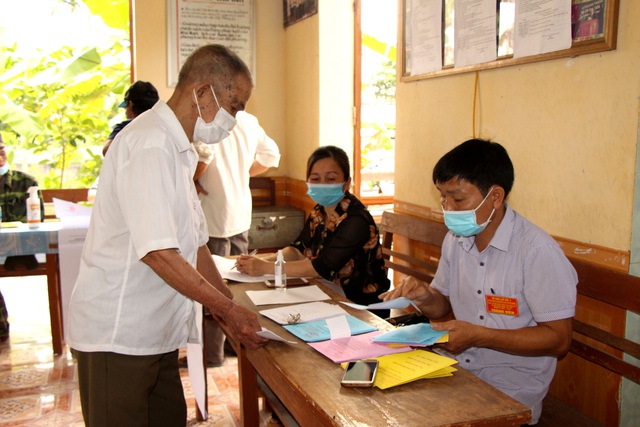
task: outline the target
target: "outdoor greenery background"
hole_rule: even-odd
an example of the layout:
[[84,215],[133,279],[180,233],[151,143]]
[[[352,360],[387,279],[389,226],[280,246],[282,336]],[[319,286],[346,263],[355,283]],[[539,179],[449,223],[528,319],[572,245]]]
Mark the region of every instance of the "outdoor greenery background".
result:
[[[52,19],[62,12],[72,10],[75,17],[86,20],[88,16],[99,17],[100,25],[92,26],[91,46],[83,43],[83,37],[78,37],[74,46],[66,44],[25,54],[20,50],[20,40],[8,40],[5,36],[9,31],[0,31],[0,131],[6,144],[10,146],[8,157],[11,167],[29,173],[35,177],[42,188],[65,188],[90,187],[99,173],[102,162],[101,150],[113,123],[123,119],[123,110],[117,108],[130,84],[129,21],[129,0],[40,0],[49,6]],[[24,16],[12,16],[12,2],[3,2],[0,11],[6,19],[5,23],[13,21],[24,22]],[[47,37],[46,31],[33,31],[33,37]],[[69,21],[58,25],[76,25],[84,29],[84,24]],[[97,41],[94,32],[99,32]]]
[[[99,173],[102,162],[102,146],[114,124],[124,119],[124,110],[117,107],[130,83],[129,0],[23,0],[19,2],[1,2],[0,8],[0,131],[9,147],[9,161],[12,168],[27,172],[34,176],[42,188],[65,188],[90,187]],[[364,190],[393,194],[393,189],[383,185],[385,178],[394,168],[395,98],[395,29],[375,24],[381,8],[395,10],[395,0],[370,0],[365,3],[369,15],[364,21],[368,24],[363,36],[363,97],[361,163],[362,172],[370,178],[361,183]],[[50,28],[42,28],[43,23],[31,21],[32,28],[38,27],[40,31],[27,31],[16,37],[10,27],[23,29],[25,10],[43,15]],[[75,37],[62,37],[72,28],[77,28]],[[36,45],[35,49],[25,50],[24,45]]]

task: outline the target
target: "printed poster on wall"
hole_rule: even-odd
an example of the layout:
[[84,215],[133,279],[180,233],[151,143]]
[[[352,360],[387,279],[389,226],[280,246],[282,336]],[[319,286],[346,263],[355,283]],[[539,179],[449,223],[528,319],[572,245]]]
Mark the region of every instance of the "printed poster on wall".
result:
[[168,20],[168,87],[176,87],[179,71],[188,56],[199,47],[208,44],[215,43],[225,45],[241,57],[252,72],[255,86],[255,52],[254,15],[253,0],[167,0]]

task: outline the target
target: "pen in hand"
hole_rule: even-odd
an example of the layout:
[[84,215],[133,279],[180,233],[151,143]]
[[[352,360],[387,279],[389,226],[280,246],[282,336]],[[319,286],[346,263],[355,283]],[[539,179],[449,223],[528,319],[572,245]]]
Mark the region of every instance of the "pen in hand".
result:
[[[253,256],[257,254],[258,253],[258,249],[255,249],[249,253],[249,256]],[[234,264],[232,268],[231,269],[231,270],[236,269],[237,269],[237,264],[238,263]]]

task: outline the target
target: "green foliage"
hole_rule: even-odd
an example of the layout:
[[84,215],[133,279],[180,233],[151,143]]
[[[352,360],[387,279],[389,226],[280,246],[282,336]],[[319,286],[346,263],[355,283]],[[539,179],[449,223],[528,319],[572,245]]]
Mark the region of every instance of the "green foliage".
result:
[[396,64],[395,60],[384,61],[381,68],[374,77],[374,81],[371,83],[375,90],[375,97],[386,103],[395,104],[396,84]]
[[[43,188],[89,187],[98,174],[102,162],[101,151],[102,145],[109,133],[109,120],[116,114],[121,95],[128,86],[130,77],[129,64],[117,59],[128,56],[128,1],[119,0],[108,2],[96,0],[86,0],[87,4],[93,13],[103,17],[104,22],[120,30],[117,37],[105,37],[102,45],[78,47],[63,46],[52,52],[39,52],[36,56],[20,57],[15,46],[0,46],[0,84],[3,88],[0,98],[0,129],[7,144],[11,146],[10,162],[28,165],[28,172],[35,176]],[[67,5],[76,6],[81,0],[66,0]]]

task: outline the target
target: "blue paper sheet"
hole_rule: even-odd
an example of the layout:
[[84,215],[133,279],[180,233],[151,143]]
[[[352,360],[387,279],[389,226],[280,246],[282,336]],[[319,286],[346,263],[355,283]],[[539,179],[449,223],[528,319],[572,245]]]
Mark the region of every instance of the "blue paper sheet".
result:
[[[306,323],[291,325],[283,325],[284,328],[299,338],[307,342],[315,342],[329,340],[330,338],[330,332],[325,320],[319,320]],[[377,328],[353,316],[347,315],[346,317],[351,331],[351,335],[357,335],[378,330]]]
[[442,337],[448,333],[448,331],[434,331],[429,323],[420,323],[401,327],[389,332],[381,334],[375,337],[373,341],[381,343],[394,343],[419,346],[427,346],[432,345]]

